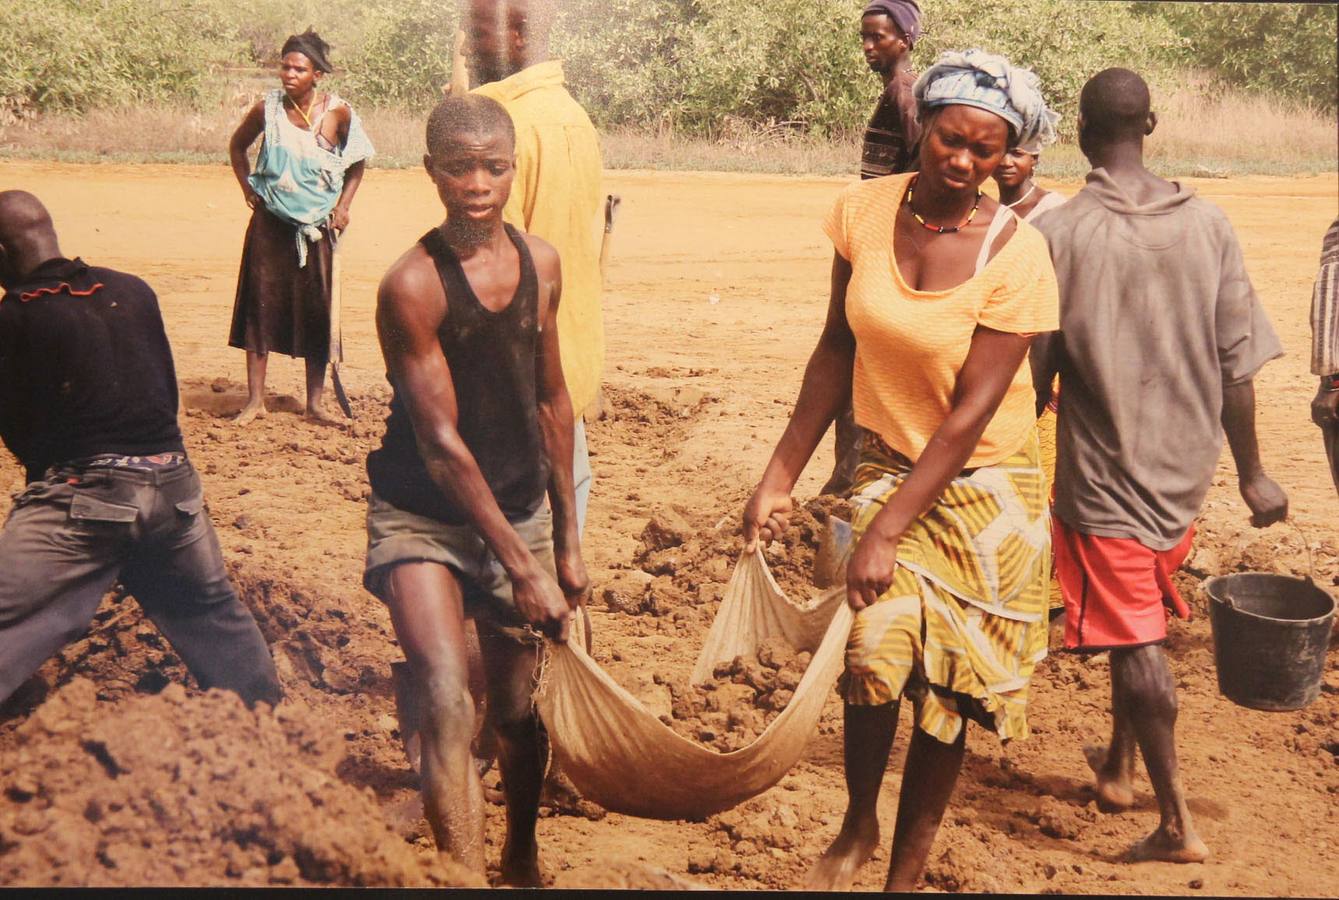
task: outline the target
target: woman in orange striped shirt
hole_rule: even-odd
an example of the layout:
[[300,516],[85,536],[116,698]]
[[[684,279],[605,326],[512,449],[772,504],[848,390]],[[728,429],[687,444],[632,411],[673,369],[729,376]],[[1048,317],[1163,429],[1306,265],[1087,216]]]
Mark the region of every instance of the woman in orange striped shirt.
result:
[[1026,736],[1027,681],[1046,647],[1046,583],[1049,573],[1049,519],[1038,455],[1031,374],[1024,364],[1033,334],[1058,328],[1058,295],[1047,246],[1040,234],[979,190],[1010,147],[1053,130],[1056,116],[1044,106],[1035,75],[980,51],[946,54],[916,82],[915,92],[924,126],[919,172],[865,181],[845,189],[823,226],[835,245],[826,325],[808,365],[795,411],[744,514],[746,542],[771,541],[786,525],[792,487],[834,417],[850,396],[864,443],[852,501],[857,543],[847,567],[847,600],[857,613],[847,652],[845,758],[849,805],[840,833],[810,874],[808,888],[846,889],[879,842],[876,802],[904,694],[916,703],[916,726],[908,752],[886,889],[911,890],[919,878],[965,754],[965,720],[973,719],[1006,739]]

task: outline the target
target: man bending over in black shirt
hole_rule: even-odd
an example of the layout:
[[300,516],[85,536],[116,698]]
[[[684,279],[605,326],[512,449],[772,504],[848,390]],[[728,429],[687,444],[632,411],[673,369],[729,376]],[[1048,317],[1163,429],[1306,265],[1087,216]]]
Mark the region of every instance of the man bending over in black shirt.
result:
[[214,530],[204,510],[201,483],[186,455],[177,421],[178,396],[172,357],[154,292],[137,277],[62,257],[48,210],[33,196],[23,191],[0,191],[0,438],[26,469],[27,487],[17,498],[0,535],[0,703],[9,697],[47,658],[85,632],[103,596],[119,579],[165,636],[202,687],[233,689],[249,704],[261,700],[276,704],[282,695],[271,656],[255,622],[230,585]]

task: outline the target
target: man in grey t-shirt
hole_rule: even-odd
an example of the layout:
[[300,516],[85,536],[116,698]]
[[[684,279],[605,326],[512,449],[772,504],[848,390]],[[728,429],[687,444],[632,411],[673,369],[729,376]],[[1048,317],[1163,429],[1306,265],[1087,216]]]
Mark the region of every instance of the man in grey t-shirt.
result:
[[1160,645],[1167,635],[1164,604],[1188,615],[1169,577],[1189,551],[1192,524],[1210,485],[1226,431],[1253,526],[1264,527],[1286,517],[1287,497],[1261,468],[1255,432],[1253,375],[1283,351],[1246,275],[1240,247],[1224,214],[1183,186],[1156,177],[1143,166],[1143,139],[1156,125],[1145,82],[1127,69],[1107,69],[1090,79],[1081,92],[1078,140],[1093,169],[1082,192],[1036,221],[1050,245],[1061,293],[1061,330],[1033,342],[1034,383],[1048,387],[1057,371],[1061,382],[1055,500],[1056,569],[1066,607],[1066,648],[1081,652],[1111,651],[1113,734],[1110,746],[1089,749],[1102,809],[1127,809],[1133,802],[1132,777],[1136,745],[1143,754],[1160,806],[1160,827],[1132,849],[1130,858],[1190,862],[1206,859],[1209,851],[1194,832],[1179,779],[1174,742],[1177,703],[1174,682]]

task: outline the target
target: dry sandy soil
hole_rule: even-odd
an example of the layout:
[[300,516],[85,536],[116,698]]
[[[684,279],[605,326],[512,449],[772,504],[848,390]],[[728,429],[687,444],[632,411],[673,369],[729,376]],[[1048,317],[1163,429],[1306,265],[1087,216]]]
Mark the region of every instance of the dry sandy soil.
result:
[[[384,609],[361,589],[366,453],[378,443],[388,393],[372,324],[374,287],[388,263],[441,216],[425,177],[415,172],[371,171],[359,196],[344,252],[346,376],[358,415],[350,427],[319,427],[300,420],[301,364],[281,358],[271,362],[272,416],[242,430],[227,420],[243,402],[243,354],[225,346],[246,209],[226,168],[80,166],[4,162],[0,187],[35,191],[53,211],[66,253],[142,275],[159,291],[182,382],[185,434],[236,582],[272,644],[290,699],[275,712],[250,713],[228,695],[197,693],[176,657],[126,598],[109,595],[90,633],[51,662],[0,722],[0,884],[459,884],[459,873],[437,862],[395,728],[388,665],[400,656]],[[841,181],[702,175],[610,173],[606,187],[625,199],[606,296],[610,416],[590,427],[595,482],[585,551],[597,586],[593,608],[597,660],[648,703],[671,705],[670,685],[684,681],[730,570],[738,513],[786,419],[824,313],[829,251],[817,225]],[[1106,732],[1107,662],[1054,655],[1037,670],[1032,739],[1007,748],[978,730],[969,739],[969,761],[932,854],[925,881],[938,890],[1330,895],[1339,878],[1339,656],[1332,650],[1322,697],[1302,712],[1273,714],[1237,708],[1217,693],[1202,577],[1243,569],[1304,573],[1308,562],[1296,529],[1251,530],[1226,455],[1202,515],[1200,547],[1178,579],[1199,615],[1173,627],[1169,645],[1181,690],[1180,751],[1191,807],[1214,856],[1206,865],[1124,864],[1119,854],[1156,824],[1155,804],[1141,772],[1137,809],[1118,816],[1097,813],[1080,745]],[[539,825],[546,868],[556,886],[793,888],[836,830],[843,807],[839,704],[834,697],[803,761],[774,789],[731,812],[699,822],[638,821],[570,802],[549,804]],[[1263,459],[1286,488],[1323,585],[1339,576],[1339,530],[1319,438],[1308,419],[1308,304],[1322,233],[1337,208],[1334,176],[1300,180],[1257,178],[1194,184],[1227,212],[1241,236],[1252,277],[1289,351],[1258,379]],[[891,836],[906,730],[906,713],[880,808],[886,837]],[[652,520],[685,538],[677,550],[649,552],[642,536]],[[831,464],[826,445],[797,486],[797,499],[813,496]],[[500,851],[502,807],[489,806],[490,863]],[[861,889],[882,884],[887,848],[860,875]],[[0,463],[0,489],[18,490],[22,476],[9,458]],[[772,552],[780,564],[806,549],[798,538]]]

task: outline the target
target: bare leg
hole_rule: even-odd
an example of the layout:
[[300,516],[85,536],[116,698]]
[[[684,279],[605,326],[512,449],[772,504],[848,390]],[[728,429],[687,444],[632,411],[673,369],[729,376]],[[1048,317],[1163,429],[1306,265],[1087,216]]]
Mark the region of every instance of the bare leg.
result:
[[1131,860],[1159,860],[1175,862],[1197,862],[1208,858],[1209,851],[1194,831],[1179,777],[1174,738],[1177,704],[1175,685],[1161,646],[1154,645],[1133,649],[1112,651],[1113,704],[1119,714],[1128,718],[1142,754],[1158,801],[1161,819],[1158,829],[1130,850]]
[[878,796],[897,725],[898,702],[877,706],[844,705],[844,757],[848,807],[839,833],[807,876],[805,886],[806,890],[849,890],[860,867],[871,857],[879,842],[877,811]]
[[958,778],[965,754],[965,740],[967,727],[966,722],[954,744],[945,744],[920,729],[914,729],[905,763],[888,875],[885,885],[885,891],[910,891],[914,889],[922,874],[936,834]]
[[482,777],[492,766],[497,755],[496,740],[486,716],[487,679],[477,626],[471,621],[468,625],[466,634],[469,659],[469,682],[471,693],[475,700],[475,731],[472,748],[478,770]]
[[266,416],[266,411],[264,401],[268,354],[264,353],[255,353],[247,350],[247,367],[248,401],[233,421],[240,425],[244,425],[256,418]]
[[1133,780],[1136,745],[1135,733],[1128,718],[1115,702],[1115,671],[1113,666],[1112,738],[1109,745],[1093,744],[1087,745],[1082,749],[1086,759],[1096,778],[1095,788],[1099,810],[1106,812],[1121,812],[1131,807],[1134,802]]
[[325,372],[327,365],[327,360],[323,359],[306,358],[305,363],[306,385],[306,418],[324,424],[337,424],[340,422],[325,412],[322,402],[325,388]]
[[518,887],[544,887],[539,863],[536,833],[540,794],[548,756],[548,744],[541,733],[539,717],[532,700],[535,672],[542,650],[538,644],[524,643],[500,634],[482,623],[478,627],[488,686],[488,719],[496,741],[497,754],[506,802],[507,830],[500,866],[501,884]]
[[413,686],[421,699],[420,737],[421,745],[421,779],[425,813],[440,852],[481,877],[485,876],[483,790],[469,750],[474,729],[474,705],[468,689],[468,670],[462,594],[458,582],[447,567],[433,563],[408,563],[396,566],[389,575],[386,595],[396,635],[409,663]]
[[[473,621],[466,621],[465,628],[468,668],[468,687],[475,704],[475,729],[472,752],[476,760],[476,767],[481,777],[492,767],[496,754],[495,741],[485,719],[486,680],[477,631]],[[407,761],[416,774],[421,770],[421,756],[419,731],[421,717],[419,701],[407,663],[391,663],[391,670],[395,699],[397,721]]]

